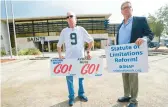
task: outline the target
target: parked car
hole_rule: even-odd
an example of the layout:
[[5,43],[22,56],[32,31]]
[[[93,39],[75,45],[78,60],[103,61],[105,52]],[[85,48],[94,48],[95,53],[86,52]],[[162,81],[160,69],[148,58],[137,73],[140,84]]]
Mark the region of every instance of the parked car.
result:
[[148,45],[149,48],[160,47],[160,43],[158,42],[150,42]]
[[168,49],[168,40],[163,41],[166,43],[164,44]]
[[167,47],[168,49],[168,43],[164,45]]

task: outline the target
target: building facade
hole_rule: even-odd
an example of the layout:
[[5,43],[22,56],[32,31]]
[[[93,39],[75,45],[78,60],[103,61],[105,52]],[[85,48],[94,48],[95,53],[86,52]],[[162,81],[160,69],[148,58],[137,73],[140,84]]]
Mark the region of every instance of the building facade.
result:
[[[58,16],[54,17],[48,17],[28,18],[21,18],[15,19],[16,42],[17,44],[18,50],[24,49],[27,48],[37,48],[42,51],[42,47],[44,47],[44,51],[47,52],[53,52],[57,51],[56,48],[60,34],[60,33],[64,28],[68,26],[68,24],[66,20],[66,16]],[[111,44],[115,43],[114,42],[114,37],[116,33],[117,25],[118,24],[109,25],[108,18],[112,15],[110,14],[100,14],[96,15],[77,15],[77,25],[80,26],[84,27],[88,32],[94,39],[94,49],[101,48],[103,48],[110,43]],[[1,31],[2,29],[1,38],[1,49],[3,48],[7,51],[9,51],[9,40],[7,30],[7,25],[6,20],[1,20]],[[9,19],[9,25],[10,35],[12,47],[15,47],[14,37],[14,33],[12,19]]]

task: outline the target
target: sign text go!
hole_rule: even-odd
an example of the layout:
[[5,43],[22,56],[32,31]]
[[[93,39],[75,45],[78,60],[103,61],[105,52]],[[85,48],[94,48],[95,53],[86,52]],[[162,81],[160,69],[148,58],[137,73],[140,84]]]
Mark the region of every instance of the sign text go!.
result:
[[79,77],[84,76],[101,76],[102,74],[103,65],[102,64],[102,59],[94,59],[88,60],[81,58],[77,58],[79,59],[62,59],[64,60],[56,59],[51,59],[51,64],[50,62],[51,68],[51,75],[54,76],[73,76],[71,75]]

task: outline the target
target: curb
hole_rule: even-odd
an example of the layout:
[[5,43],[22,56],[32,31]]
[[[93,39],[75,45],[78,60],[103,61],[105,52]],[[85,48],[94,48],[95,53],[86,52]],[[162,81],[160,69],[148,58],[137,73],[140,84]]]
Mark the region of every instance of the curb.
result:
[[15,63],[23,61],[26,61],[24,60],[15,59],[15,60],[7,62],[1,63],[1,65],[5,65]]

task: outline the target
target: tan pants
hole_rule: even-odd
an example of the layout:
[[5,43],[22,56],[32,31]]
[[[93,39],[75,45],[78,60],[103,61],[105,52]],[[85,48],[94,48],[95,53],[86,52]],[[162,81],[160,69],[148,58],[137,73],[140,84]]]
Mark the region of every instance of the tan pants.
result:
[[124,96],[127,97],[129,97],[131,94],[131,97],[130,102],[133,103],[137,103],[137,99],[136,101],[138,93],[138,73],[124,73],[122,74],[123,80],[124,92]]

